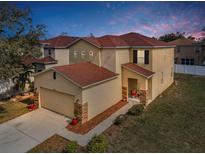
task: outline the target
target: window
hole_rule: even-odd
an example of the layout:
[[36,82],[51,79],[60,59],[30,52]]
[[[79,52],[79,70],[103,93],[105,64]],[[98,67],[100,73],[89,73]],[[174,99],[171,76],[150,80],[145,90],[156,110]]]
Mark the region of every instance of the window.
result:
[[186,60],[186,65],[189,65],[190,63],[190,59],[186,59],[185,62]]
[[53,72],[53,78],[55,81],[56,77],[56,72]]
[[76,51],[73,52],[75,58],[77,58],[78,54],[78,52]]
[[93,56],[93,51],[89,51],[89,55],[92,56]]
[[149,50],[145,50],[145,54],[144,52],[145,56],[144,58],[146,58],[144,60],[145,64],[149,64]]
[[181,59],[181,64],[185,64],[185,59]]
[[139,64],[144,64],[145,60],[144,62],[145,58],[145,54],[144,50],[138,50],[138,54],[137,61]]
[[190,61],[190,65],[194,65],[194,59],[191,59]]
[[84,52],[86,51],[81,51],[81,56],[83,56],[84,57],[86,53]]
[[133,50],[133,63],[137,63],[138,62],[137,59],[138,55],[138,51],[137,50]]
[[163,72],[161,72],[161,84],[163,84]]
[[51,49],[48,49],[48,54],[50,57],[51,53]]
[[192,65],[194,65],[194,59],[190,59],[186,58],[187,59],[181,59],[181,64]]

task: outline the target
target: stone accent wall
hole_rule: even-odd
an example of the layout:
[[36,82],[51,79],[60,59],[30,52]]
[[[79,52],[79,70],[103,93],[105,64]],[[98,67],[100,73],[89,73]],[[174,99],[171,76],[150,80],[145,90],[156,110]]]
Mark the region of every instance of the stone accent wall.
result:
[[77,119],[81,122],[79,123],[85,123],[88,119],[88,103],[84,103],[83,105],[78,103],[75,103],[74,106],[74,114],[76,118],[79,118]]
[[127,101],[127,87],[122,87],[122,97],[123,101]]
[[140,92],[139,98],[141,103],[146,104],[148,101],[148,91],[146,90],[142,90],[138,91]]

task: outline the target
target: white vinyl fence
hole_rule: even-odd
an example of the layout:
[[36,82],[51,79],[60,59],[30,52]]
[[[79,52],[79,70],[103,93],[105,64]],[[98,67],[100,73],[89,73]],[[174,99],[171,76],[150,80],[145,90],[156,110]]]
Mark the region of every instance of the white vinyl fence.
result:
[[187,65],[175,64],[175,73],[182,73],[186,74],[199,75],[205,76],[205,66],[190,65]]

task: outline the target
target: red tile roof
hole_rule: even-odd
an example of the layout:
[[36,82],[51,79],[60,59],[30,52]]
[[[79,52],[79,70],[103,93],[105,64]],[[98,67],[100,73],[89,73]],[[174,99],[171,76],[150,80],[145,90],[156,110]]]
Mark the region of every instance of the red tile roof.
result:
[[35,63],[49,64],[53,63],[57,63],[57,61],[53,58],[49,56],[48,57],[40,58],[36,58],[31,55],[26,55],[26,56],[22,58],[21,62],[23,63],[21,64],[29,65]]
[[152,75],[155,73],[151,71],[137,65],[132,63],[125,63],[127,64],[122,64],[122,68],[123,67],[127,69],[131,70],[136,73],[148,78],[152,76]]
[[179,39],[169,42],[168,43],[168,44],[173,45],[194,45],[192,44],[197,43],[193,40],[189,40],[191,39],[182,38],[184,39]]
[[21,63],[25,65],[30,65],[37,59],[31,55],[27,55],[25,56],[21,59]]
[[110,35],[107,35],[97,38],[101,44],[102,47],[112,47],[125,46],[129,46],[129,44],[128,44],[119,36]]
[[50,63],[48,64],[53,63],[57,63],[57,61],[53,58],[51,56],[47,56],[47,57],[37,59],[36,57],[35,61],[34,59],[32,63],[40,63],[47,64]]
[[72,43],[73,42],[78,39],[78,37],[66,36],[59,36],[46,40],[41,41],[42,44],[47,44],[48,46],[55,47],[65,47]]
[[168,43],[161,41],[151,38],[148,37],[140,34],[139,33],[135,33],[131,32],[132,33],[128,33],[126,34],[120,35],[121,38],[126,41],[129,46],[169,46]]
[[117,76],[117,74],[110,71],[102,67],[100,67],[92,63],[88,62],[83,62],[85,63],[72,64],[70,65],[58,66],[51,68],[53,69],[57,72],[61,73],[75,83],[81,87],[90,86],[88,85],[94,84],[101,81]]
[[151,38],[147,37],[137,33],[132,33],[129,33],[121,35],[107,35],[100,37],[76,37],[64,36],[60,36],[50,39],[42,41],[42,43],[50,45],[52,47],[67,47],[73,43],[78,40],[83,39],[91,43],[96,46],[101,48],[110,47],[122,47],[141,46],[170,46],[168,43],[164,42]]

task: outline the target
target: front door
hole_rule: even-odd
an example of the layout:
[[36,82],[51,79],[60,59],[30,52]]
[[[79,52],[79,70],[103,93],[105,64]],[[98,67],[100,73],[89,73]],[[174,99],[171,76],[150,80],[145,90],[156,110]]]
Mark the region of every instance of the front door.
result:
[[128,96],[131,97],[131,92],[132,90],[136,90],[137,92],[137,79],[128,78],[128,87],[129,93],[128,91]]

